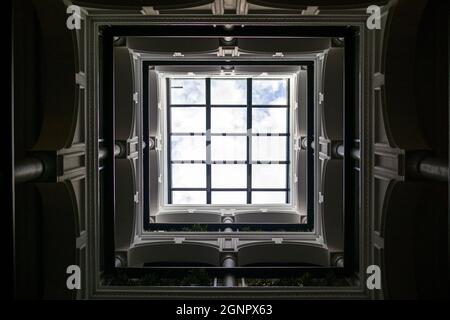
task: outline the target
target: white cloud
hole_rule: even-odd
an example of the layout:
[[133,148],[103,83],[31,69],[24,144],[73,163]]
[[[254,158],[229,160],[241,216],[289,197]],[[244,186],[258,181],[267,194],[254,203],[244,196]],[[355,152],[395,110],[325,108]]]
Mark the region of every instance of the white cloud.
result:
[[204,107],[172,107],[171,110],[171,129],[173,133],[188,132],[195,132],[200,133],[205,132],[206,128],[206,111]]
[[211,104],[234,105],[247,105],[247,80],[243,79],[211,79]]
[[240,192],[232,191],[220,192],[216,191],[211,193],[211,200],[212,204],[245,204],[247,200],[246,192]]
[[172,196],[172,203],[175,204],[206,204],[206,192],[204,191],[173,191]]
[[252,108],[252,129],[253,133],[287,133],[287,112],[286,108]]
[[286,188],[286,165],[272,164],[253,164],[252,167],[252,188]]
[[172,160],[206,160],[206,136],[172,136],[171,139],[172,142],[171,147],[171,156]]
[[206,164],[172,164],[172,188],[206,188]]
[[205,79],[171,79],[170,83],[171,87],[171,98],[170,100],[171,104],[206,104],[206,92],[205,85],[206,87]]
[[246,188],[247,184],[247,166],[244,164],[213,164],[211,169],[212,173],[212,188]]
[[213,107],[211,110],[211,133],[247,133],[247,125],[246,121],[247,117],[247,108],[233,108],[229,107],[225,108],[217,107]]
[[287,105],[287,81],[283,79],[276,79],[278,80],[270,79],[260,79],[252,81],[252,105]]
[[255,191],[257,192],[252,192],[252,203],[255,204],[279,204],[286,203],[286,193],[284,192],[269,192]]
[[282,136],[252,136],[252,160],[271,161],[286,161],[286,137]]
[[213,161],[230,160],[246,160],[246,151],[247,137],[243,136],[211,136],[211,157]]

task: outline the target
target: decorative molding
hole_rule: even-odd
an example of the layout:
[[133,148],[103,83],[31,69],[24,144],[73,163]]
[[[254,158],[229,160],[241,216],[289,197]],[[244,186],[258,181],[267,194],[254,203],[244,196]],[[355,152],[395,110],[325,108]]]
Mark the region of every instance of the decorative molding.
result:
[[374,146],[374,173],[375,177],[382,179],[392,179],[397,180],[404,181],[406,168],[405,161],[405,153],[403,149],[393,148],[385,144],[375,143]]
[[[181,17],[173,16],[162,16],[143,17],[139,15],[95,15],[88,15],[86,21],[87,37],[86,47],[88,51],[86,68],[87,96],[88,102],[86,106],[87,114],[87,138],[86,142],[87,150],[86,160],[88,173],[87,178],[88,199],[87,224],[87,229],[89,236],[87,240],[87,256],[86,285],[88,298],[186,298],[193,297],[218,298],[229,297],[230,291],[212,287],[206,288],[178,288],[163,287],[159,288],[143,287],[105,287],[100,284],[100,267],[98,257],[100,253],[100,218],[98,214],[99,179],[97,146],[98,136],[98,108],[99,94],[97,86],[99,76],[98,71],[99,56],[98,31],[103,25],[119,25],[125,22],[129,25],[158,25],[166,23],[181,24],[204,24],[233,22],[266,24],[291,25],[339,25],[346,26],[351,25],[365,30],[365,15],[357,16],[340,16],[334,15],[266,17],[248,16],[238,19],[234,16],[185,16]],[[299,287],[278,289],[274,288],[233,288],[233,296],[243,298],[271,297],[284,298],[367,298],[368,294],[365,287],[361,284],[353,287],[319,288],[303,288]],[[361,126],[364,138],[362,146],[362,176],[360,224],[361,244],[360,248],[361,268],[372,263],[371,257],[367,255],[367,249],[372,247],[371,237],[367,235],[367,218],[372,214],[369,200],[370,186],[370,157],[372,137],[370,133],[370,114],[363,110],[362,115],[363,122]],[[369,95],[363,98],[363,105],[370,105],[366,101],[370,96],[371,78],[367,72],[368,67],[362,64],[363,60],[359,60],[363,71],[361,79],[363,95]],[[360,50],[365,59],[371,56],[371,46],[365,41],[366,31],[361,32]],[[316,146],[319,138],[316,134]],[[272,234],[271,238],[278,237]]]

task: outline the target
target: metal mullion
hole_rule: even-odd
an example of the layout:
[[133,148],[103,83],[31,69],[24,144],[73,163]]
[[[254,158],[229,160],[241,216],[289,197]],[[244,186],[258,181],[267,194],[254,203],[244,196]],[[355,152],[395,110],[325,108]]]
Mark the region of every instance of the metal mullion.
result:
[[234,104],[227,105],[223,105],[216,104],[212,105],[209,105],[213,108],[245,108],[248,106],[244,104],[245,105],[232,105]]
[[260,165],[258,164],[277,165],[286,165],[290,164],[290,161],[286,161],[268,160],[256,160],[254,161],[250,161],[250,163],[251,165],[256,164]]
[[192,108],[190,107],[194,108],[199,107],[197,108],[206,107],[206,105],[204,104],[173,104],[169,106],[172,106],[170,107],[177,108]]
[[251,106],[252,102],[252,79],[248,77],[247,82],[247,144],[246,149],[247,157],[247,204],[251,204],[252,198],[251,190],[252,182],[252,176],[251,153],[251,149],[252,135],[251,137],[252,129],[252,110]]
[[171,189],[173,190],[171,191],[206,191],[206,188],[196,188],[180,187],[175,187]]
[[180,132],[178,133],[170,133],[171,136],[204,136],[207,134],[203,132]]
[[286,192],[290,190],[289,188],[253,188],[250,190],[260,192],[262,191],[271,192]]
[[[290,138],[289,138],[291,133],[290,126],[290,81],[291,80],[287,79],[287,100],[288,104],[287,109],[286,115],[287,113],[287,124],[286,128],[287,128],[286,149],[286,161],[290,162]],[[289,178],[290,172],[290,164],[287,164],[286,165],[286,188],[289,189],[290,182]],[[289,192],[286,192],[286,203],[290,203],[290,196]]]
[[227,133],[222,132],[218,133],[210,133],[211,136],[247,136],[247,133]]
[[255,108],[287,108],[289,106],[289,102],[288,105],[253,105],[250,107]]
[[252,133],[252,136],[258,136],[265,137],[263,136],[269,137],[273,137],[271,136],[275,137],[280,136],[284,137],[289,136],[289,133]]
[[245,188],[211,188],[212,191],[225,192],[233,191],[244,192],[248,190]]
[[207,204],[211,204],[211,103],[210,105],[211,99],[211,78],[206,78],[206,108],[206,176],[207,180],[206,183],[207,191],[206,189],[207,194],[206,198]]
[[172,204],[172,180],[171,147],[171,111],[170,90],[170,86],[171,86],[169,77],[166,80],[166,91],[167,107],[168,105],[167,112],[167,135],[168,139],[167,144],[167,158],[168,162],[167,167],[168,175],[167,179],[168,183],[168,204]]
[[206,161],[204,160],[171,160],[170,163],[173,164],[206,164]]

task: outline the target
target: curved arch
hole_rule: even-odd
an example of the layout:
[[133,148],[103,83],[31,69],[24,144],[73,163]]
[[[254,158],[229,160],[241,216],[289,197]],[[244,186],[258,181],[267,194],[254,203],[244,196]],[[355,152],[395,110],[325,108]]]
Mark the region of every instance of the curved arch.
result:
[[364,8],[370,5],[375,4],[379,4],[386,3],[386,0],[371,1],[351,0],[298,0],[294,2],[287,0],[280,0],[276,1],[272,0],[249,0],[248,2],[252,4],[269,7],[276,8],[294,9],[303,8],[307,6],[313,6],[326,7],[329,9],[335,9]]
[[323,69],[323,91],[325,99],[324,99],[322,111],[322,120],[325,137],[332,140],[342,140],[343,136],[343,130],[342,121],[336,121],[336,119],[343,119],[343,103],[344,99],[343,95],[344,85],[343,81],[344,49],[342,48],[331,48],[327,53]]
[[195,214],[186,216],[186,210],[183,212],[166,212],[160,213],[155,216],[157,223],[174,223],[182,221],[200,223],[221,223],[221,216],[219,213],[211,212],[195,212]]
[[135,219],[134,215],[135,207],[134,197],[136,186],[134,177],[135,177],[132,160],[128,159],[116,159],[116,193],[121,196],[116,198],[116,210],[114,219],[115,233],[115,242],[116,250],[121,250],[129,248],[133,238],[134,226]]
[[37,1],[33,1],[39,21],[42,64],[43,68],[40,73],[41,92],[41,102],[43,106],[43,121],[39,137],[34,147],[35,150],[58,150],[71,145],[75,131],[78,112],[77,97],[77,87],[74,76],[77,71],[77,50],[74,50],[74,42],[75,32],[66,28],[66,8],[61,1]]
[[418,40],[418,31],[422,13],[427,3],[427,0],[409,1],[399,0],[393,8],[389,18],[387,26],[389,29],[384,40],[383,61],[382,71],[385,75],[385,82],[383,99],[387,103],[382,105],[385,128],[389,141],[396,147],[406,149],[428,149],[419,126],[419,122],[417,110],[417,104],[414,97],[416,79],[414,76],[415,65],[416,47]]
[[164,243],[149,243],[136,245],[130,248],[128,252],[128,266],[133,267],[142,266],[146,263],[165,262],[182,262],[186,264],[190,263],[195,264],[199,263],[209,265],[219,266],[220,262],[219,255],[220,253],[218,248],[211,245],[187,243],[175,244],[172,242],[166,242]]
[[175,52],[190,53],[207,53],[214,52],[218,49],[219,45],[218,39],[212,38],[156,38],[134,37],[127,37],[127,48],[141,52],[156,53],[171,53]]
[[256,38],[252,39],[241,38],[238,43],[239,49],[244,51],[251,52],[267,52],[271,50],[274,52],[283,52],[304,53],[308,53],[321,52],[329,48],[331,44],[331,40],[328,38],[305,38],[300,41],[292,41],[292,39],[275,38],[271,38],[269,43],[267,39]]
[[344,243],[344,224],[343,201],[343,188],[335,187],[343,184],[343,164],[342,160],[329,160],[325,162],[323,169],[322,189],[325,199],[322,205],[322,222],[324,235],[324,240],[330,250],[335,251],[342,251]]
[[127,47],[114,47],[114,57],[115,61],[114,65],[115,81],[115,110],[116,114],[115,119],[115,135],[117,140],[126,140],[131,138],[134,123],[135,111],[136,106],[133,100],[133,94],[134,90],[133,85],[133,74],[132,61]]
[[108,8],[131,9],[141,8],[144,6],[153,6],[155,10],[174,9],[180,9],[184,8],[195,7],[211,3],[215,0],[130,0],[126,1],[120,0],[74,0],[73,3],[77,5],[89,7],[102,8]]
[[43,210],[43,224],[42,240],[44,249],[42,253],[44,286],[43,291],[44,298],[74,298],[76,293],[67,289],[66,284],[67,275],[66,268],[71,265],[77,265],[77,253],[76,240],[79,234],[77,216],[77,211],[75,195],[71,191],[66,183],[60,182],[58,183],[41,183],[36,185],[41,197]]
[[275,264],[281,262],[291,264],[306,264],[320,266],[329,266],[329,253],[327,248],[321,246],[305,243],[290,243],[274,244],[272,241],[267,243],[260,243],[244,245],[239,248],[238,255],[238,264],[242,266],[254,264]]
[[256,220],[260,223],[272,223],[275,221],[278,223],[299,223],[300,218],[298,213],[294,212],[282,212],[268,212],[264,213],[260,212],[241,212],[235,213],[235,223],[254,223],[255,221],[254,215],[257,215],[258,219]]

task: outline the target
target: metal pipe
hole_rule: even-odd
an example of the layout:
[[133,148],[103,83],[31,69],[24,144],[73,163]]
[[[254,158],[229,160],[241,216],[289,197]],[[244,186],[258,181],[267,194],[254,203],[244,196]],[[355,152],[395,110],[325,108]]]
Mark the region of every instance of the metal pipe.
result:
[[344,257],[342,256],[338,256],[334,261],[334,265],[338,267],[344,267]]
[[[351,156],[356,160],[360,160],[360,149],[356,148],[352,148],[350,152]],[[336,147],[336,155],[338,155],[343,158],[344,156],[344,146],[345,145],[341,144]]]
[[[234,222],[234,218],[232,217],[225,217],[222,219],[222,223],[228,224],[232,224]],[[224,230],[224,232],[233,232],[233,228],[231,227],[226,227]]]
[[[33,181],[43,177],[45,174],[51,171],[46,164],[52,163],[44,159],[43,159],[34,156],[17,161],[14,167],[14,178],[15,184],[18,184]],[[114,155],[115,157],[123,155],[124,149],[118,142],[114,147]],[[99,160],[105,159],[107,156],[107,148],[101,147],[98,152]]]
[[[108,155],[107,148],[105,147],[100,147],[98,152],[99,160],[101,160],[105,159]],[[118,143],[117,142],[114,146],[114,156],[117,157],[122,155],[123,151],[123,150],[122,146]]]
[[[410,156],[410,160],[407,167],[408,173],[410,176],[423,178],[436,181],[440,181],[444,182],[448,181],[448,160],[436,158],[429,156],[422,156]],[[341,144],[336,147],[336,154],[340,156],[340,157],[344,157],[344,146],[345,145]],[[351,156],[355,159],[360,159],[360,149],[354,148],[351,151]]]
[[16,184],[27,182],[38,179],[44,174],[45,168],[44,162],[40,159],[36,157],[32,157],[24,159],[19,161],[15,164],[14,171],[14,179]]
[[443,159],[433,158],[425,158],[420,161],[418,166],[418,170],[421,176],[428,179],[445,182],[448,181],[448,161]]
[[102,160],[106,158],[108,154],[107,149],[106,147],[100,147],[98,151],[98,156],[99,160]]
[[[222,261],[222,267],[228,268],[232,268],[236,267],[236,258],[234,255],[228,254]],[[224,285],[227,287],[232,287],[236,286],[236,281],[235,276],[231,273],[226,273],[224,276]]]

